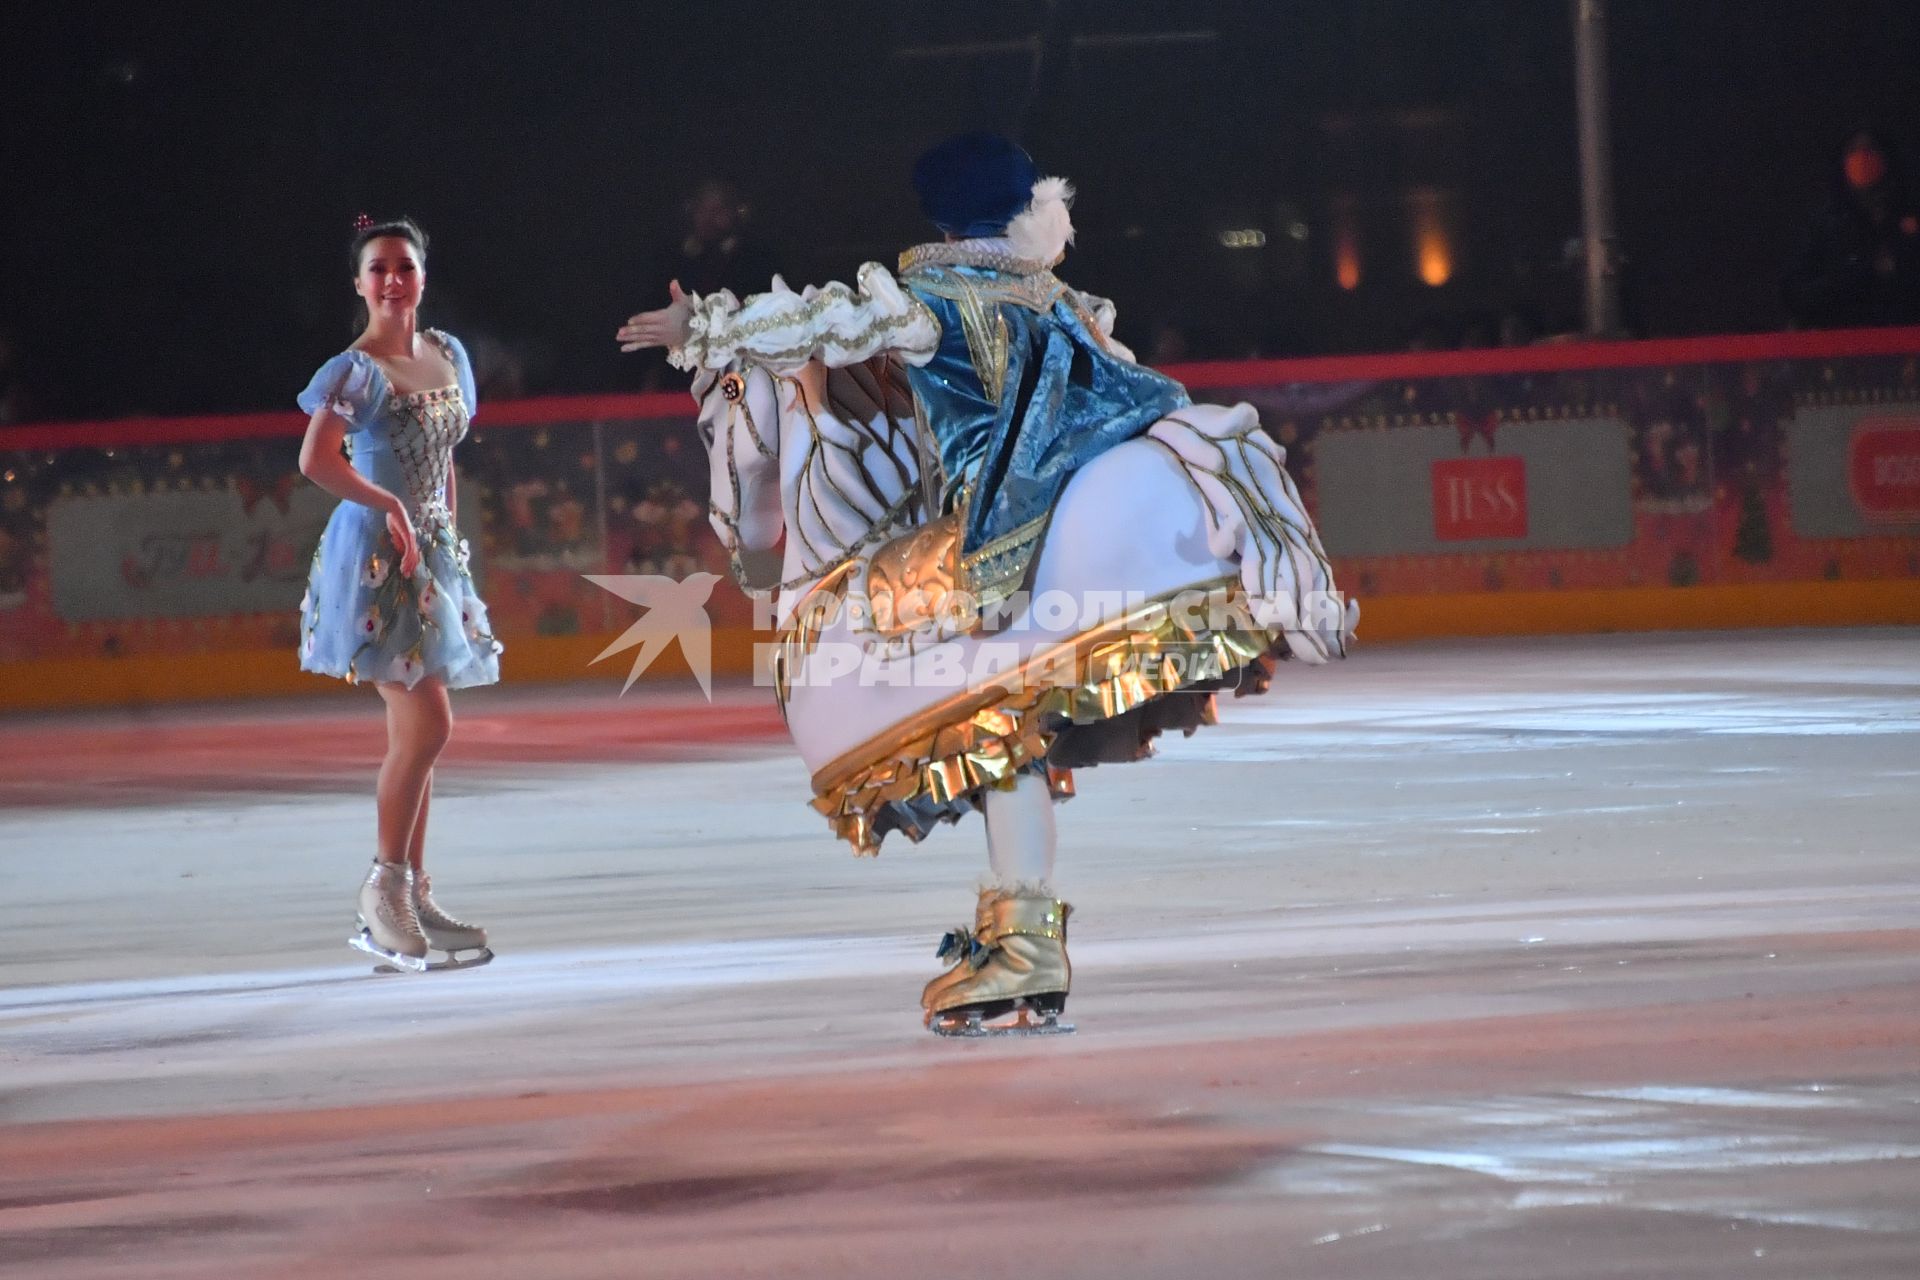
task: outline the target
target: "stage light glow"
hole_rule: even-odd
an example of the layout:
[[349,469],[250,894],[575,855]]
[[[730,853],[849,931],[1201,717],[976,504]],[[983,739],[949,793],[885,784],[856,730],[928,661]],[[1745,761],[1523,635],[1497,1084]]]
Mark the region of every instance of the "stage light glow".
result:
[[1429,287],[1440,288],[1452,279],[1457,269],[1454,241],[1451,233],[1453,201],[1449,193],[1429,188],[1417,188],[1409,193],[1408,200],[1413,243],[1414,266],[1418,278]]
[[1362,266],[1358,232],[1351,215],[1342,215],[1338,220],[1335,231],[1335,254],[1336,280],[1342,290],[1351,292],[1357,289],[1362,279]]
[[1442,287],[1452,278],[1453,264],[1450,246],[1443,232],[1435,228],[1421,232],[1418,251],[1418,264],[1420,279],[1430,287]]

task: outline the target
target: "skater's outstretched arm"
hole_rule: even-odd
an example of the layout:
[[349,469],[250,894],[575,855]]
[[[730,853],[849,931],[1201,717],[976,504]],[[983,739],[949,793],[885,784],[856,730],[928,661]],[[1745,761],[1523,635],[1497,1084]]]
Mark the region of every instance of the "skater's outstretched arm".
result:
[[684,292],[676,278],[669,283],[669,303],[666,307],[634,314],[615,334],[623,354],[656,347],[675,348],[683,345],[687,338],[695,297]]
[[923,365],[937,350],[941,328],[932,311],[895,281],[892,274],[875,262],[861,267],[855,288],[836,282],[795,293],[776,276],[772,290],[740,300],[727,290],[705,296],[684,293],[675,282],[668,307],[634,315],[616,334],[625,351],[665,345],[672,363],[686,370],[719,369],[740,362],[791,375],[815,359],[834,369],[861,363],[884,351],[898,355],[906,364]]

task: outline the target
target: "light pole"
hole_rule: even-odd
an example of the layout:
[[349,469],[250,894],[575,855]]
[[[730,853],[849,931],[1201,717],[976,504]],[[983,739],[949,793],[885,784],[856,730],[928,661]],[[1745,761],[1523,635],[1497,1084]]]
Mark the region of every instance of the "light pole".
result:
[[1585,330],[1590,337],[1617,335],[1620,325],[1619,292],[1609,130],[1605,0],[1570,0],[1574,27],[1585,278]]

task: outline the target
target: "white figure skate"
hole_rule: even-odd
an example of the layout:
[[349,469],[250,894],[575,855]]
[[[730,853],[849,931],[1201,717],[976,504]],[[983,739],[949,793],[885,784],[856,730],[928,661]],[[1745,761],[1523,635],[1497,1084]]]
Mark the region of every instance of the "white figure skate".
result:
[[431,893],[431,878],[423,873],[412,878],[413,903],[418,920],[431,950],[444,953],[446,958],[428,962],[428,968],[433,970],[456,969],[485,965],[495,957],[487,942],[487,934],[484,928],[461,921],[444,911],[434,900]]
[[376,971],[416,973],[427,970],[428,943],[414,906],[411,867],[407,864],[376,860],[358,894],[358,932],[349,938],[350,945],[384,961]]

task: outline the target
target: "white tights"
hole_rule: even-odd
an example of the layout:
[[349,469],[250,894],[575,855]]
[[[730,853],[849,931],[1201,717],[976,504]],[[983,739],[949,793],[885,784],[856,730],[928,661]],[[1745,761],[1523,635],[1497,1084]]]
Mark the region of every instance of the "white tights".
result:
[[989,861],[994,884],[1003,888],[1019,884],[1050,886],[1053,875],[1057,840],[1051,793],[1045,779],[1030,773],[1020,775],[1013,790],[988,790],[985,800]]

